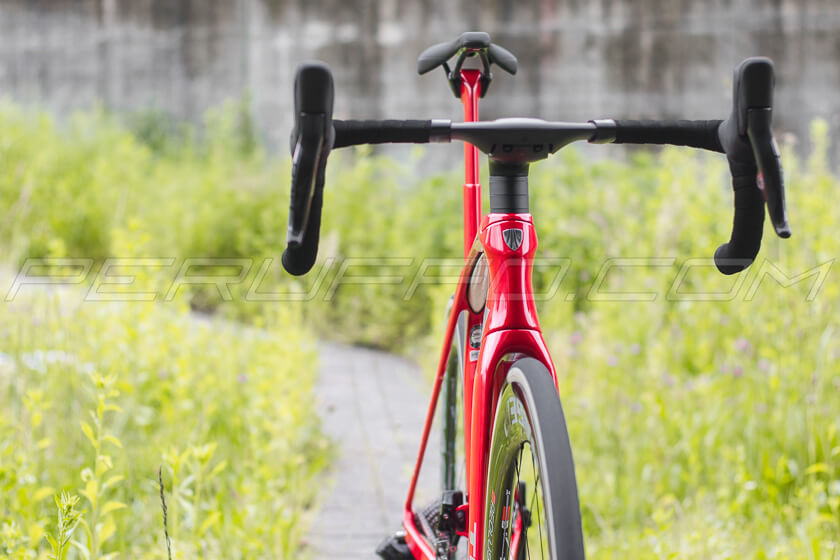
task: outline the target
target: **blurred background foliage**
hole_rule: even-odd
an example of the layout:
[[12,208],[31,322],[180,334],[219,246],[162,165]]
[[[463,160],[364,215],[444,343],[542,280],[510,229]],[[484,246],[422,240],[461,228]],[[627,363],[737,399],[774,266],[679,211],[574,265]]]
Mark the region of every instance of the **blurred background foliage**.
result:
[[[280,268],[287,208],[288,157],[270,157],[255,140],[240,102],[211,113],[200,131],[149,112],[120,120],[102,111],[78,114],[62,127],[46,115],[0,104],[0,240],[12,265],[28,257],[202,257],[275,259],[259,291],[317,295],[306,302],[245,302],[248,282],[233,287],[233,301],[223,301],[214,286],[192,287],[169,305],[147,303],[68,305],[56,294],[30,295],[2,308],[0,347],[0,517],[0,553],[15,558],[47,553],[42,531],[54,529],[53,491],[87,489],[88,481],[124,476],[106,489],[111,511],[82,500],[88,521],[98,511],[99,549],[135,557],[164,556],[155,475],[161,463],[171,497],[170,526],[177,554],[237,558],[290,556],[300,543],[300,522],[313,498],[307,484],[329,457],[311,397],[313,343],[318,336],[394,350],[426,363],[436,346],[454,271],[422,259],[457,259],[461,250],[459,173],[418,174],[419,156],[404,164],[366,151],[336,153],[330,162],[320,266],[304,279],[290,279]],[[827,163],[827,126],[817,121],[812,130],[813,153],[804,162],[784,147],[793,239],[781,243],[767,225],[764,247],[757,263],[739,277],[723,277],[710,267],[693,267],[678,290],[683,294],[725,294],[738,285],[737,297],[714,300],[667,296],[687,259],[710,257],[730,233],[731,195],[724,158],[681,150],[609,152],[610,160],[594,160],[571,148],[532,169],[532,202],[543,258],[569,259],[569,269],[554,296],[539,303],[541,322],[556,361],[578,469],[588,550],[591,558],[836,558],[840,531],[840,379],[837,310],[840,286],[831,265],[839,252],[837,179]],[[122,444],[102,443],[111,464],[100,465],[80,423],[96,405],[98,384],[118,373],[110,400],[120,407],[105,414],[102,428]],[[613,267],[599,293],[657,293],[651,301],[603,301],[591,290],[607,258],[673,258],[665,266]],[[405,276],[402,283],[344,281],[333,291],[326,288],[350,257],[367,259],[347,276]],[[767,274],[766,261],[789,278],[814,270],[831,270],[815,297],[808,297],[818,274],[784,287]],[[538,266],[534,279],[537,293],[552,292],[558,267]],[[207,327],[189,309],[217,312]],[[419,270],[427,280],[405,297],[407,288]],[[91,538],[79,529],[80,548],[91,547]],[[164,278],[152,276],[138,281],[159,287]],[[47,318],[29,324],[21,316]]]

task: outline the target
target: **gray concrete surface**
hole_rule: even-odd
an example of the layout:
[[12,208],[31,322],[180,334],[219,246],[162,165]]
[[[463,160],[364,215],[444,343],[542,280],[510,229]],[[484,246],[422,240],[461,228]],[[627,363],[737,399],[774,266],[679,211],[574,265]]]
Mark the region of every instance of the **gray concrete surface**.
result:
[[[329,482],[307,540],[310,556],[314,559],[348,559],[375,558],[374,549],[383,538],[399,528],[405,497],[417,452],[431,388],[430,382],[413,363],[383,352],[328,343],[320,345],[320,369],[316,392],[319,412],[326,432],[337,445],[338,456],[328,476]],[[438,479],[439,459],[439,439],[437,430],[433,430],[419,493],[432,496]]]
[[498,71],[490,94],[483,102],[482,117],[531,116],[564,120],[615,117],[722,118],[729,112],[732,68],[744,57],[761,53],[776,60],[778,75],[774,124],[778,130],[797,133],[806,144],[809,121],[818,115],[830,120],[835,135],[840,127],[840,3],[836,0],[629,0],[489,0],[480,4],[466,0],[306,0],[0,0],[0,96],[51,109],[59,115],[100,102],[114,110],[156,109],[188,120],[199,120],[208,108],[250,91],[255,124],[269,144],[286,150],[292,115],[292,80],[295,66],[306,59],[322,59],[334,67],[337,118],[457,118],[460,108],[443,81],[443,71],[416,76],[416,56],[429,44],[450,39],[466,30],[483,29],[521,58],[521,70],[515,78]]

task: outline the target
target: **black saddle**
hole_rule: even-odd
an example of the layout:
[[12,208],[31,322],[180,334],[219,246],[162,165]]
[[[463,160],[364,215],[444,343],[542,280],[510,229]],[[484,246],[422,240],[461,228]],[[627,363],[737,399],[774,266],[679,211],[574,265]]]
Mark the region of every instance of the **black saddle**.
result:
[[465,32],[452,41],[436,44],[424,50],[418,58],[418,73],[422,75],[445,63],[462,49],[475,52],[486,51],[490,63],[494,63],[512,75],[517,72],[518,64],[516,57],[509,51],[499,45],[492,43],[489,34],[482,32]]
[[[436,44],[424,50],[418,58],[417,67],[418,73],[422,75],[439,66],[443,66],[456,97],[460,97],[460,72],[462,64],[467,57],[480,56],[483,65],[482,76],[482,88],[481,95],[483,96],[492,77],[490,70],[490,65],[495,64],[510,74],[515,74],[519,66],[516,58],[511,52],[497,44],[492,43],[489,34],[482,32],[465,32],[452,41]],[[454,70],[449,68],[448,61],[457,54]]]

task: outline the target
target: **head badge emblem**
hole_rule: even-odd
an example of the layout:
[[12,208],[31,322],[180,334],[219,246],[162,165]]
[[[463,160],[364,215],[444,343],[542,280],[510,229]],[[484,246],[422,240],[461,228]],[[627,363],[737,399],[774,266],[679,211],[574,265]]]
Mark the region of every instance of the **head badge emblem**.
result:
[[516,228],[510,228],[502,231],[504,241],[508,248],[514,251],[518,250],[522,244],[523,238],[523,230]]

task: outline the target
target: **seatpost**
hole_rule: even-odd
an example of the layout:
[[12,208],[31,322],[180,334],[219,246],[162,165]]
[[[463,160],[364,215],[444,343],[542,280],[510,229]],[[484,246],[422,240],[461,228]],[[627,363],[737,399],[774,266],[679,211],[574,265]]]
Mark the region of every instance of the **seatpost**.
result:
[[[465,180],[463,191],[464,234],[464,257],[466,258],[470,251],[476,236],[481,217],[481,187],[479,183],[479,149],[469,143],[464,142]],[[460,69],[461,97],[464,109],[464,122],[473,122],[478,120],[479,116],[478,106],[481,93],[481,71],[477,69]]]

